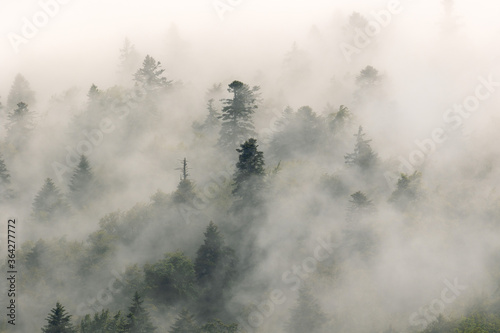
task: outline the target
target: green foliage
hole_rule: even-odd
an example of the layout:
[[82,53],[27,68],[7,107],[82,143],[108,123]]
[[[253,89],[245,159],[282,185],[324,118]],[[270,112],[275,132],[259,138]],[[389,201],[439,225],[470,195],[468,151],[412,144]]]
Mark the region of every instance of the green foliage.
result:
[[80,160],[78,165],[75,169],[69,184],[70,193],[69,196],[73,204],[81,209],[91,201],[93,189],[93,174],[88,160],[85,155],[81,155]]
[[127,333],[151,333],[156,332],[156,327],[152,323],[149,314],[142,305],[143,301],[137,291],[133,297],[131,306],[130,306],[128,315],[127,316]]
[[194,267],[190,259],[185,256],[182,252],[166,253],[165,258],[152,265],[148,264],[144,266],[145,278],[145,282],[152,298],[165,304],[174,304],[177,302],[190,299],[195,296],[196,292],[195,288],[196,282]]
[[66,310],[64,308],[58,301],[56,307],[52,309],[49,315],[46,320],[48,323],[42,330],[43,333],[75,333],[78,331],[71,325],[71,315],[67,314]]
[[234,183],[233,195],[240,197],[247,204],[254,204],[258,202],[257,197],[258,193],[263,187],[263,176],[265,175],[264,166],[264,159],[263,152],[257,150],[258,147],[256,139],[251,138],[241,145],[241,148],[236,150],[239,154],[239,160],[236,165],[236,171],[233,177]]
[[201,333],[234,333],[238,332],[238,324],[234,323],[230,324],[226,324],[220,320],[219,319],[215,319],[205,324],[201,327]]
[[363,133],[362,126],[359,126],[358,133],[354,135],[356,138],[356,142],[353,154],[352,152],[345,155],[345,162],[347,165],[360,167],[359,168],[364,171],[371,169],[377,164],[377,154],[373,152],[373,151],[369,143],[371,140],[364,140],[365,133]]
[[51,221],[58,218],[62,217],[69,212],[69,207],[63,196],[50,178],[47,178],[43,186],[36,196],[34,200],[33,206],[32,217],[39,221],[44,222]]
[[173,202],[180,204],[187,204],[192,205],[196,198],[196,194],[194,190],[194,185],[192,181],[188,177],[188,172],[187,161],[184,157],[181,172],[181,178],[176,191],[173,195]]
[[183,309],[179,314],[175,322],[171,327],[169,333],[196,333],[200,332],[200,329],[196,323],[196,322],[193,316],[187,309]]
[[128,332],[126,328],[126,321],[119,311],[114,317],[108,312],[110,311],[106,309],[101,311],[101,313],[95,313],[93,319],[90,315],[86,315],[80,322],[80,333],[124,333]]
[[351,199],[349,200],[349,204],[347,218],[347,222],[355,222],[360,220],[364,216],[368,215],[374,211],[374,206],[371,200],[369,200],[365,193],[361,192],[362,191],[358,191],[351,195]]
[[291,318],[286,325],[286,333],[302,333],[306,332],[313,333],[317,333],[322,332],[322,329],[326,322],[326,317],[317,301],[311,293],[311,292],[307,286],[302,286],[299,290],[299,294],[296,306],[291,309]]
[[223,100],[224,105],[220,118],[222,122],[218,144],[220,147],[232,150],[244,141],[255,135],[254,127],[253,123],[252,116],[257,108],[257,92],[260,88],[256,86],[251,88],[247,85],[239,81],[233,81],[229,86],[228,91],[233,94],[233,98]]
[[211,221],[206,230],[204,244],[198,249],[194,267],[198,283],[203,289],[197,303],[199,310],[198,312],[200,317],[205,319],[212,318],[223,309],[224,293],[229,291],[232,282],[236,275],[236,270],[237,260],[233,250],[225,246],[223,237],[220,233],[217,226]]

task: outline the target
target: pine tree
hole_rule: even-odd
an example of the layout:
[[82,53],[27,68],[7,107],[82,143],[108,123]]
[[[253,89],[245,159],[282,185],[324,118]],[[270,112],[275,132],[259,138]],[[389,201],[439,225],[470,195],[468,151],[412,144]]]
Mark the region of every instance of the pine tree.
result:
[[134,76],[136,83],[146,91],[146,93],[152,93],[170,86],[172,81],[167,81],[166,77],[162,76],[162,75],[165,70],[161,68],[161,63],[150,56],[148,54],[143,61],[143,67],[136,72]]
[[135,47],[127,37],[124,41],[123,48],[119,49],[120,54],[119,58],[120,62],[119,69],[119,73],[123,82],[129,82],[132,78],[132,73],[137,67],[140,61],[138,52],[136,51]]
[[82,208],[90,202],[92,191],[93,174],[88,160],[85,155],[81,155],[79,164],[75,169],[69,184],[70,193],[69,195],[71,200],[77,207]]
[[317,301],[313,296],[307,286],[302,286],[299,290],[299,294],[296,306],[292,308],[290,321],[286,325],[286,333],[302,333],[306,332],[311,333],[317,333],[322,332],[323,327],[326,322],[326,317]]
[[12,191],[9,186],[10,186],[10,175],[1,154],[0,155],[0,201],[2,201],[11,198],[12,194]]
[[417,200],[421,198],[421,189],[420,185],[421,177],[421,173],[415,171],[413,174],[409,175],[402,173],[400,177],[397,182],[397,186],[395,191],[391,195],[389,201],[395,204],[400,208],[404,209],[408,208],[412,204],[414,204]]
[[358,191],[351,195],[351,199],[349,201],[349,205],[347,217],[347,222],[355,222],[360,220],[364,216],[373,212],[374,210],[374,206],[371,200],[369,200],[365,193],[361,192],[362,191]]
[[132,303],[129,309],[129,313],[127,316],[128,321],[127,328],[127,333],[151,333],[156,332],[156,327],[152,323],[149,314],[142,305],[143,301],[136,291],[133,297]]
[[199,309],[198,313],[201,318],[206,319],[213,318],[223,310],[224,293],[228,291],[236,275],[236,269],[237,261],[234,250],[224,245],[224,238],[220,233],[217,226],[211,221],[206,230],[204,244],[198,249],[194,267],[198,284],[202,289],[200,297],[197,303]]
[[369,143],[371,140],[364,140],[365,133],[363,133],[362,126],[359,126],[358,133],[354,135],[356,137],[356,141],[355,148],[353,153],[349,153],[345,155],[345,163],[351,166],[357,166],[363,170],[367,170],[375,166],[377,162],[377,154],[373,152],[373,151]]
[[175,203],[192,205],[196,198],[196,194],[194,190],[194,185],[192,181],[188,177],[188,170],[187,161],[185,157],[182,162],[181,175],[180,181],[177,188],[176,192],[174,192],[173,199]]
[[233,81],[229,86],[228,91],[233,94],[233,98],[223,100],[224,105],[220,118],[222,122],[218,144],[221,147],[231,150],[255,134],[252,116],[257,108],[257,92],[260,88],[256,86],[251,88],[247,85],[239,81]]
[[194,318],[191,314],[187,309],[183,309],[179,314],[175,322],[171,327],[169,333],[196,333],[200,332],[200,328],[198,327]]
[[22,102],[30,105],[35,103],[35,93],[31,90],[29,82],[21,74],[17,74],[11,87],[7,100],[7,109],[11,110],[15,109],[18,104]]
[[246,204],[251,205],[259,202],[258,197],[259,192],[263,187],[263,179],[265,174],[264,167],[264,158],[263,153],[257,150],[258,147],[256,139],[251,138],[241,145],[241,149],[236,149],[239,154],[239,160],[236,165],[237,170],[236,171],[233,178],[234,184],[233,194],[241,198]]
[[208,100],[207,105],[208,114],[203,124],[203,129],[206,131],[211,131],[216,128],[220,125],[220,115],[214,106],[214,99],[212,98]]
[[30,133],[32,129],[34,124],[33,119],[33,113],[29,109],[28,105],[23,102],[18,103],[16,108],[8,113],[8,120],[9,122],[7,126],[7,141],[14,145],[17,149],[21,149],[21,148],[26,142],[27,138]]
[[78,331],[71,325],[71,315],[67,314],[65,308],[57,301],[56,307],[52,309],[49,315],[46,320],[48,323],[42,330],[43,333],[75,333]]
[[238,324],[234,323],[230,324],[226,324],[220,320],[218,319],[214,319],[204,324],[201,328],[201,333],[234,333],[238,332]]
[[37,220],[45,222],[61,216],[69,211],[69,206],[68,206],[59,190],[50,178],[47,178],[43,186],[36,196],[34,201],[33,206],[32,216]]

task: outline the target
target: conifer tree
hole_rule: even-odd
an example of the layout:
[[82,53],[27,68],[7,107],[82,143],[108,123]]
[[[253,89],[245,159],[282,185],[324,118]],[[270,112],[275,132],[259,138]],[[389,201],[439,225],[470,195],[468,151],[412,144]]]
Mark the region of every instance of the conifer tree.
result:
[[358,221],[364,216],[374,211],[374,206],[371,200],[369,200],[365,193],[361,192],[362,191],[358,191],[351,195],[351,199],[349,201],[349,205],[347,217],[347,222],[354,222]]
[[48,317],[46,318],[47,324],[42,330],[43,333],[76,333],[77,331],[71,323],[71,315],[67,314],[67,313],[63,306],[57,301],[56,307],[52,309]]
[[127,333],[151,333],[156,332],[156,328],[151,321],[149,314],[143,306],[143,301],[136,291],[133,297],[132,303],[129,309],[129,313],[127,316]]
[[196,323],[196,322],[193,316],[187,309],[183,309],[179,314],[175,322],[171,327],[169,333],[196,333],[200,332],[200,329]]
[[123,82],[129,82],[132,78],[132,73],[137,67],[140,61],[139,54],[136,50],[134,45],[130,41],[128,38],[125,38],[123,46],[119,51],[120,53],[119,58],[120,62],[119,69],[119,73]]
[[233,178],[234,184],[233,194],[239,197],[248,205],[259,203],[258,197],[259,191],[263,188],[265,171],[264,170],[264,157],[262,152],[257,150],[258,147],[256,139],[251,138],[241,145],[237,151],[239,154],[239,160],[236,165],[236,171]]
[[229,86],[228,91],[233,94],[232,98],[223,100],[224,108],[223,106],[222,113],[219,117],[222,121],[218,145],[223,148],[232,149],[236,147],[244,141],[256,134],[254,128],[252,116],[257,108],[257,93],[260,88],[256,86],[252,88],[245,84],[239,81],[233,81]]
[[356,138],[356,142],[353,154],[352,152],[345,155],[345,163],[351,166],[356,166],[363,170],[367,170],[375,166],[377,162],[377,154],[373,152],[373,151],[369,143],[371,140],[364,140],[365,133],[363,133],[362,126],[359,126],[358,133],[354,135]]
[[410,205],[416,202],[421,196],[420,179],[421,181],[421,173],[415,171],[413,174],[409,175],[402,173],[400,177],[397,182],[397,187],[391,195],[389,201],[395,204],[400,208],[405,209]]
[[33,119],[33,113],[29,109],[28,105],[23,102],[18,102],[17,107],[8,113],[7,137],[7,141],[14,145],[18,150],[25,144],[34,124]]
[[236,275],[236,270],[237,260],[233,249],[225,246],[223,237],[215,224],[211,221],[206,230],[204,243],[198,249],[194,267],[198,284],[202,289],[198,302],[198,314],[201,318],[206,319],[213,318],[223,310],[224,293],[228,291]]
[[69,184],[70,193],[69,195],[71,200],[77,207],[81,208],[90,202],[92,193],[93,174],[88,160],[85,155],[81,155],[79,164],[75,169]]
[[207,105],[208,114],[203,124],[203,129],[206,131],[210,131],[216,128],[220,125],[220,115],[214,105],[214,99],[212,98],[208,100]]
[[311,292],[307,286],[302,286],[299,290],[299,294],[297,304],[291,309],[291,319],[286,325],[286,333],[302,333],[306,332],[311,333],[320,333],[326,321],[326,317],[317,301],[311,293]]
[[1,154],[0,155],[0,201],[2,201],[8,199],[12,196],[12,191],[10,188],[10,175]]
[[173,202],[181,204],[192,204],[196,197],[196,194],[194,190],[194,185],[192,181],[187,177],[189,176],[187,162],[185,157],[182,162],[181,173],[181,177],[177,189],[174,193],[173,198]]
[[43,186],[36,196],[34,201],[33,206],[32,216],[37,220],[45,222],[61,216],[69,211],[69,207],[63,197],[60,191],[50,178],[47,178]]
[[171,81],[167,81],[166,77],[162,76],[165,70],[161,68],[161,63],[150,56],[148,54],[143,61],[143,66],[135,73],[134,77],[137,84],[144,89],[146,93],[153,93],[158,91],[171,85]]
[[12,110],[16,108],[18,104],[22,102],[28,105],[31,105],[35,103],[35,94],[33,90],[31,90],[29,82],[25,79],[23,75],[17,74],[11,87],[9,94],[7,98],[7,109]]

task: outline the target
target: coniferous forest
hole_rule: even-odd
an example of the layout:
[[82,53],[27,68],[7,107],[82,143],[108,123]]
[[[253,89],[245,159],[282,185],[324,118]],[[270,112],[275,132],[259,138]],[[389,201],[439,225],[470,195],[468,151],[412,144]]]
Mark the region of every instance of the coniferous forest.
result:
[[[0,89],[0,119],[1,303],[0,332],[108,333],[238,333],[269,332],[300,333],[480,333],[500,332],[500,152],[498,145],[500,79],[498,46],[487,13],[498,18],[494,1],[481,0],[477,6],[465,1],[316,2],[267,4],[262,1],[207,1],[202,14],[169,0],[106,4],[98,10],[95,3],[40,1],[19,29],[14,21],[4,45],[7,54]],[[50,38],[58,34],[71,37],[65,43],[54,45]],[[117,18],[122,9],[137,16]],[[40,23],[41,12],[51,21],[45,26]],[[26,35],[32,27],[39,32],[34,38]],[[86,24],[65,21],[84,17]]]

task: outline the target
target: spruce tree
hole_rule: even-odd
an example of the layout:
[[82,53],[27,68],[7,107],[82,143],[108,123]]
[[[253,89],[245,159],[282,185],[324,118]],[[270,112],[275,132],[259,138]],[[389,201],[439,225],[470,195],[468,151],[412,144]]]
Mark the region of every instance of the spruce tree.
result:
[[200,329],[196,323],[196,322],[193,316],[187,309],[183,309],[179,314],[175,322],[171,327],[169,333],[199,333]]
[[360,220],[364,216],[374,211],[374,206],[371,200],[369,200],[365,193],[361,192],[362,191],[358,191],[351,195],[351,199],[349,200],[349,204],[347,218],[347,222],[355,222]]
[[306,332],[311,333],[317,333],[322,332],[323,327],[326,322],[326,317],[317,301],[311,293],[311,292],[307,286],[302,286],[299,290],[299,294],[297,304],[291,309],[291,318],[286,325],[286,333],[302,333]]
[[18,102],[17,107],[8,113],[7,136],[7,141],[14,145],[16,149],[20,149],[26,143],[27,137],[30,133],[32,129],[34,124],[33,119],[33,113],[29,109],[28,105],[23,102]]
[[204,130],[209,132],[216,128],[220,125],[220,115],[214,105],[214,99],[212,98],[208,100],[207,105],[208,114],[203,124],[203,128]]
[[391,195],[389,202],[394,203],[398,207],[402,209],[406,209],[417,201],[421,198],[421,188],[420,184],[421,178],[421,173],[415,171],[413,174],[409,175],[402,173],[399,178],[397,182],[397,186]]
[[12,191],[9,186],[10,186],[10,175],[1,154],[0,155],[0,201],[2,201],[11,198],[12,194]]
[[143,306],[143,301],[136,291],[133,297],[132,303],[129,309],[129,313],[127,316],[127,333],[151,333],[156,332],[156,327],[152,323],[149,314]]
[[256,86],[251,88],[247,85],[239,81],[233,81],[229,86],[228,91],[233,94],[232,98],[223,100],[224,105],[220,118],[222,122],[218,144],[219,146],[230,150],[236,147],[244,141],[256,134],[254,128],[252,116],[257,108],[257,92],[260,88]]
[[232,193],[243,200],[246,204],[250,205],[259,203],[258,197],[259,191],[263,188],[265,171],[264,170],[264,159],[263,152],[257,150],[258,147],[256,139],[251,138],[241,145],[241,149],[236,149],[239,154],[239,160],[236,165],[236,171],[233,177],[234,183],[234,188]]
[[161,63],[150,56],[148,54],[143,61],[143,66],[135,73],[134,77],[137,84],[144,89],[146,93],[151,93],[156,92],[171,85],[171,81],[167,81],[166,77],[162,76],[165,70],[161,68]]
[[129,82],[132,78],[132,73],[137,67],[140,61],[139,54],[136,50],[134,45],[130,41],[127,37],[124,41],[123,48],[119,49],[120,54],[119,58],[120,62],[119,68],[119,72],[121,79],[124,83]]
[[46,318],[47,324],[42,330],[43,333],[76,333],[77,331],[71,323],[71,317],[66,311],[62,305],[57,301],[56,307],[52,309],[48,317]]
[[367,170],[374,167],[377,163],[377,154],[373,152],[373,151],[370,145],[371,140],[364,140],[365,133],[363,133],[362,126],[359,126],[358,133],[354,135],[356,138],[356,142],[353,154],[352,152],[345,155],[345,163],[351,166],[356,166],[363,170]]
[[198,302],[198,315],[203,319],[207,319],[212,318],[219,314],[224,307],[224,293],[228,291],[236,275],[237,260],[233,249],[225,246],[223,237],[220,233],[217,226],[211,221],[206,229],[204,242],[197,251],[194,267],[197,281],[202,290]]
[[208,322],[201,327],[201,333],[234,333],[238,332],[238,325],[237,323],[227,324],[218,319],[213,319]]
[[7,98],[7,109],[11,110],[15,109],[18,104],[22,102],[30,105],[35,103],[35,94],[33,90],[31,90],[29,82],[21,74],[17,74],[11,87],[9,94]]
[[194,185],[192,181],[188,177],[188,170],[187,161],[185,157],[182,162],[181,173],[181,177],[177,189],[174,193],[173,198],[173,202],[181,204],[188,204],[192,205],[196,197],[196,194],[194,190]]
[[50,178],[47,178],[43,186],[34,199],[32,215],[35,219],[45,222],[61,216],[69,211],[69,207],[63,197],[59,190]]
[[81,155],[79,164],[75,169],[69,184],[70,193],[69,195],[71,200],[76,207],[82,208],[90,202],[92,192],[93,174],[88,160],[85,155]]

